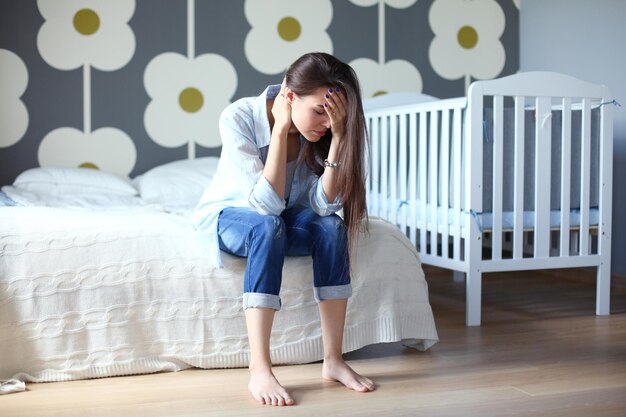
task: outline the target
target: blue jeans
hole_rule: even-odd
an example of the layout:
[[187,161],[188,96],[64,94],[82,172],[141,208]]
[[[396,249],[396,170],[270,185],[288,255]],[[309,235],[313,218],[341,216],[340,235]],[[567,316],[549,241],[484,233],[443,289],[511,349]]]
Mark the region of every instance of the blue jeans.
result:
[[283,211],[280,216],[263,215],[250,208],[226,208],[220,214],[218,220],[219,245],[221,250],[236,256],[248,258],[244,278],[243,308],[270,308],[280,311],[281,303],[279,295],[282,278],[282,270],[285,256],[312,256],[313,264],[315,297],[317,301],[349,298],[352,291],[350,281],[347,233],[342,219],[338,215],[320,216],[309,207],[297,206]]

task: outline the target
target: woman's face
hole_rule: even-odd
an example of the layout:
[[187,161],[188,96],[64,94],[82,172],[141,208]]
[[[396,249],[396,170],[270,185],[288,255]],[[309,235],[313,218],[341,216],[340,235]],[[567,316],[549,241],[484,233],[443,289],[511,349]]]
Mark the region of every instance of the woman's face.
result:
[[325,110],[324,106],[325,100],[324,96],[327,92],[328,88],[322,87],[315,90],[313,94],[304,96],[296,94],[292,92],[288,92],[288,96],[291,101],[291,114],[293,125],[309,142],[318,142],[326,133],[331,126],[330,119]]

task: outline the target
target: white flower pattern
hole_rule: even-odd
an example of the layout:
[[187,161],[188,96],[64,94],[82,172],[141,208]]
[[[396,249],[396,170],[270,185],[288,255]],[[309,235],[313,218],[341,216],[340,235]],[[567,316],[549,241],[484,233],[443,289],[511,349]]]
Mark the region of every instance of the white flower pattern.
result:
[[466,76],[466,86],[469,82],[470,76],[479,79],[489,79],[498,76],[504,67],[505,59],[505,51],[500,39],[505,27],[505,18],[503,10],[495,0],[435,0],[431,7],[429,14],[429,21],[435,36],[430,45],[429,52],[429,58],[433,68],[437,74],[446,79],[453,80]]
[[368,98],[392,92],[416,92],[418,93],[422,91],[422,79],[420,74],[413,64],[403,60],[392,60],[382,64],[367,58],[358,58],[350,63],[357,74],[360,84],[363,98]]
[[177,147],[190,143],[196,143],[206,147],[219,147],[221,143],[217,122],[222,111],[229,103],[237,88],[237,74],[232,64],[222,56],[214,54],[204,54],[191,59],[177,53],[164,53],[153,58],[146,68],[144,74],[144,84],[147,92],[152,100],[145,109],[144,122],[147,133],[158,144],[165,147]]
[[411,6],[417,2],[417,0],[350,0],[352,3],[362,7],[369,7],[382,2],[392,7],[399,9],[407,8]]
[[[116,70],[128,65],[136,50],[133,16],[136,12],[136,0],[37,0],[36,5],[43,19],[33,50],[54,69],[68,71],[83,67],[84,127],[76,129],[57,124],[44,138],[39,147],[39,160],[46,165],[94,166],[120,173],[131,172],[138,151],[127,134],[113,127],[91,131],[91,72]],[[489,79],[499,76],[507,59],[501,38],[507,23],[503,11],[520,7],[520,0],[513,0],[509,3],[491,0],[432,0],[428,20],[434,34],[429,50],[430,63],[399,60],[385,61],[386,34],[397,29],[385,26],[385,8],[405,9],[419,3],[415,0],[349,0],[352,4],[362,7],[379,6],[378,61],[360,57],[351,62],[360,77],[364,97],[399,91],[422,92],[422,78],[429,63],[440,78],[428,90],[435,91],[451,80]],[[196,57],[192,41],[186,56],[160,51],[144,72],[144,85],[151,99],[144,112],[144,126],[149,136],[158,144],[167,147],[198,144],[209,148],[221,145],[216,121],[222,109],[229,104],[236,90],[238,80],[233,65],[224,58],[210,54]],[[302,0],[245,0],[243,11],[250,26],[243,50],[228,56],[246,59],[260,78],[281,73],[298,56],[311,51],[333,52],[333,42],[328,32],[331,23],[344,24],[333,18],[333,1],[306,2]],[[27,132],[41,116],[24,104],[44,99],[39,92],[23,97],[29,84],[33,84],[33,68],[26,67],[30,62],[5,49],[0,49],[0,108],[0,150],[21,142],[42,140],[27,136]],[[148,67],[156,69],[162,58],[164,70],[153,77],[148,74]],[[189,7],[198,0],[187,0],[188,20],[196,21]],[[193,25],[188,25],[188,40],[197,40]],[[218,86],[206,86],[207,78],[219,79]],[[167,63],[164,56],[177,55]],[[80,89],[80,85],[64,87]],[[100,149],[108,141],[107,150]],[[345,22],[355,26],[360,22]],[[184,5],[176,2],[176,9]]]
[[135,165],[136,157],[136,151],[134,143],[127,134],[116,128],[106,127],[87,133],[71,127],[62,127],[49,132],[42,141],[39,148],[38,158],[41,166],[81,167],[98,169],[124,176],[129,175]]
[[44,137],[39,146],[38,157],[41,166],[55,166],[86,167],[103,170],[121,175],[128,175],[134,167],[136,160],[136,149],[134,143],[126,133],[114,127],[103,127],[91,132],[91,67],[106,71],[116,70],[126,65],[133,56],[135,49],[135,36],[128,23],[135,10],[135,0],[111,0],[105,1],[83,0],[38,0],[37,5],[45,20],[38,33],[37,40],[38,49],[43,59],[51,66],[60,70],[71,70],[83,67],[83,131],[70,127],[61,127],[53,130]]
[[128,23],[135,10],[135,0],[110,0],[104,1],[82,0],[37,0],[38,8],[45,20],[37,35],[37,45],[42,58],[52,67],[62,70],[71,70],[87,64],[101,70],[109,71],[119,69],[128,63],[135,51],[135,39],[134,34]]
[[28,72],[24,63],[18,55],[6,49],[0,49],[0,67],[3,71],[0,80],[0,113],[0,148],[12,146],[20,140],[24,135],[28,127],[29,119],[28,111],[21,97],[25,91],[28,84]]
[[333,43],[326,30],[331,23],[333,10],[330,0],[318,0],[314,1],[304,0],[247,0],[245,4],[245,16],[252,27],[245,40],[245,55],[252,66],[258,71],[265,74],[277,74],[285,71],[288,66],[299,57],[308,52],[315,51],[333,53]]

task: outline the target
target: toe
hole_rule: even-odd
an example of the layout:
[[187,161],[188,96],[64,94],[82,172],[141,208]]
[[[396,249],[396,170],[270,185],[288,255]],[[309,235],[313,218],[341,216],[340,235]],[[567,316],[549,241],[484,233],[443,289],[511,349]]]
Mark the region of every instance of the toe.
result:
[[375,384],[370,379],[363,377],[360,382],[361,382],[361,384],[365,386],[369,391],[373,391],[375,388]]
[[362,392],[367,391],[367,387],[361,383],[360,382],[358,379],[354,379],[354,380],[349,382],[346,386],[355,391]]
[[284,406],[285,404],[284,398],[281,396],[277,396],[277,403],[276,405],[280,406]]
[[361,392],[365,392],[369,391],[368,387],[362,384],[358,384],[357,387],[357,391]]
[[360,377],[358,381],[359,385],[363,388],[359,391],[364,392],[370,391],[370,386],[368,383],[368,382],[367,378],[361,377]]
[[263,396],[264,402],[264,404],[267,405],[271,405],[272,401],[271,403],[271,397],[270,397],[266,395]]
[[286,390],[282,389],[281,389],[278,394],[279,398],[282,402],[281,405],[288,405],[293,404],[293,400],[290,396],[290,395]]

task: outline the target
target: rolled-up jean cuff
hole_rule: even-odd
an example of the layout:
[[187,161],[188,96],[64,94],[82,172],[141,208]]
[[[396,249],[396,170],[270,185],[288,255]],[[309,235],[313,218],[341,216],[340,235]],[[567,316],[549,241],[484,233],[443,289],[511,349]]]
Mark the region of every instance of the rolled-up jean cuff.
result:
[[252,308],[270,308],[279,311],[281,308],[281,301],[279,296],[277,295],[261,293],[243,293],[243,309]]
[[326,300],[339,299],[344,299],[349,298],[352,294],[352,288],[350,283],[345,285],[317,287],[314,288],[314,293],[316,301],[318,302]]

